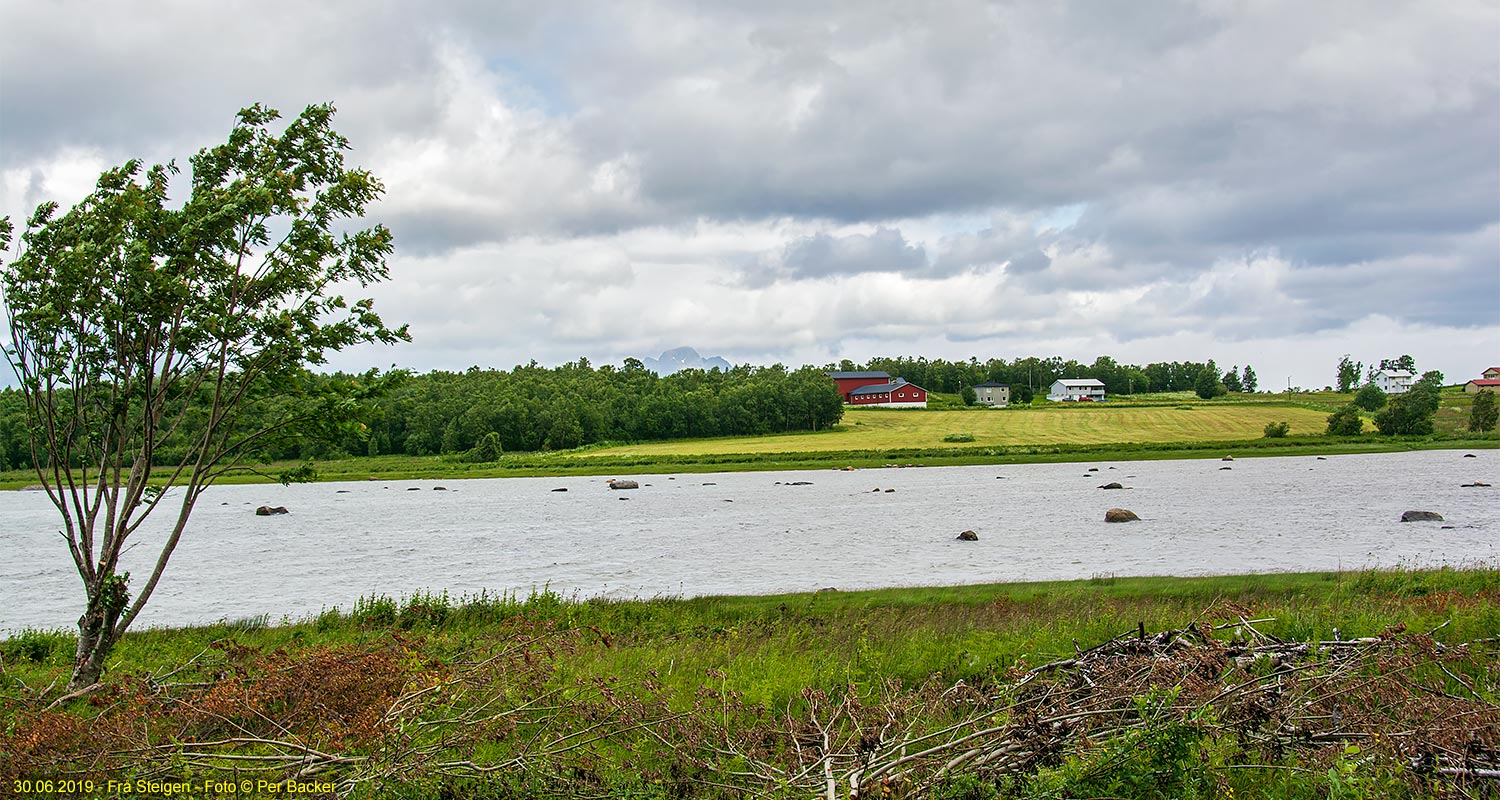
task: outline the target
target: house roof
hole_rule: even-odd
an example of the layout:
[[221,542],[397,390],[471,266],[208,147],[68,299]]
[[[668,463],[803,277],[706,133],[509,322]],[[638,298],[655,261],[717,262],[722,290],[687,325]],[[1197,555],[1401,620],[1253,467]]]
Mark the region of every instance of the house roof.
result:
[[1096,379],[1059,379],[1057,382],[1061,383],[1068,387],[1078,387],[1103,388],[1106,384]]
[[1414,377],[1414,373],[1400,370],[1382,370],[1375,373],[1378,376],[1383,375],[1389,378],[1410,378]]
[[1491,366],[1481,371],[1481,374],[1492,371],[1500,371],[1500,367],[1495,366]]
[[885,384],[876,384],[859,387],[850,391],[849,395],[862,395],[888,393],[901,388],[909,386],[915,389],[920,389],[921,387],[909,383],[902,379],[897,379],[896,381]]
[[833,371],[825,374],[836,380],[841,379],[890,378],[889,373],[882,371]]
[[1008,388],[1008,384],[992,382],[986,382],[984,383],[975,384],[973,388],[981,388],[985,387],[998,388]]
[[1473,384],[1477,386],[1500,386],[1500,379],[1476,379],[1468,381],[1468,384]]

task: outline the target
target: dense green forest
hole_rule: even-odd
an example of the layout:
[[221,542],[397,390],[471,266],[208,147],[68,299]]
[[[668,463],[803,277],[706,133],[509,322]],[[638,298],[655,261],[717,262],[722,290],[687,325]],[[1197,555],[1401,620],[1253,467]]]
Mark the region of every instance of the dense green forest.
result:
[[[956,394],[964,386],[990,381],[1011,384],[1015,401],[1024,403],[1059,377],[1100,379],[1110,394],[1191,390],[1205,376],[1219,377],[1215,363],[1173,362],[1134,366],[1103,356],[1088,365],[1058,357],[953,361],[915,357],[877,358],[863,364],[849,362],[802,368],[738,366],[726,371],[685,370],[665,377],[645,369],[637,359],[626,359],[624,366],[592,366],[585,358],[548,369],[533,363],[508,370],[471,368],[462,372],[437,371],[403,376],[388,393],[374,401],[364,429],[327,441],[283,441],[269,454],[276,459],[328,458],[349,455],[452,455],[475,461],[492,461],[502,452],[570,449],[590,444],[824,430],[843,416],[840,398],[824,370],[882,370],[935,392]],[[0,470],[30,467],[23,398],[18,389],[0,390]],[[357,377],[307,375],[309,384]],[[170,447],[157,455],[162,464],[181,454]],[[1226,382],[1240,377],[1238,367],[1221,377]],[[174,440],[193,434],[190,423]]]
[[1105,383],[1107,395],[1124,395],[1149,392],[1192,391],[1205,373],[1235,391],[1255,391],[1255,371],[1247,365],[1242,371],[1238,365],[1221,375],[1215,362],[1159,362],[1142,366],[1119,363],[1109,356],[1099,356],[1091,365],[1054,356],[1046,358],[1030,357],[1009,361],[993,358],[982,362],[975,358],[963,361],[930,360],[918,357],[875,358],[863,365],[847,360],[827,368],[842,370],[883,370],[934,392],[957,393],[964,387],[986,382],[1004,383],[1012,387],[1012,397],[1021,402],[1029,400],[1032,394],[1045,395],[1050,384],[1060,378],[1094,378]]

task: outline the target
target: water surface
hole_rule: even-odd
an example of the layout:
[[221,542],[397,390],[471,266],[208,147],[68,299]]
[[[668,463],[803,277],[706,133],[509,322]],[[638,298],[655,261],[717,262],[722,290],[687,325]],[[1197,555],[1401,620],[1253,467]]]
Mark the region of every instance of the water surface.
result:
[[[1097,575],[1198,575],[1496,561],[1500,553],[1500,489],[1462,488],[1475,480],[1496,484],[1494,452],[1429,451],[1398,454],[1198,460],[676,475],[620,475],[642,483],[635,491],[610,491],[603,477],[521,478],[455,481],[397,481],[213,487],[206,493],[139,625],[177,625],[256,616],[300,618],[371,594],[525,592],[544,587],[576,597],[733,594],[1081,578]],[[0,629],[70,626],[81,612],[81,587],[58,530],[56,512],[41,492],[0,493]],[[125,557],[124,569],[147,576],[169,521],[164,515]],[[1116,506],[1135,510],[1142,522],[1106,525],[1103,511]],[[1406,509],[1437,510],[1445,523],[1399,523]],[[255,517],[252,509],[263,504],[287,506],[287,516]],[[979,532],[977,543],[954,540],[966,528]],[[1100,490],[1109,481],[1122,482],[1127,490]]]

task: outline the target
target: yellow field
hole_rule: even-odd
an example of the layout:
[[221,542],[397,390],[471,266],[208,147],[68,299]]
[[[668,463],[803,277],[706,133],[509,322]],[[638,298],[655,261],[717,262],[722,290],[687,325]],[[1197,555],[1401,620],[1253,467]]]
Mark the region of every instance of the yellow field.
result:
[[[1083,406],[1009,410],[926,411],[847,409],[840,428],[830,432],[648,443],[587,451],[587,455],[683,455],[861,450],[908,448],[1073,444],[1141,443],[1254,439],[1260,437],[1267,422],[1288,421],[1291,434],[1323,433],[1328,412],[1285,406],[1246,404],[1187,408]],[[944,442],[944,436],[971,433],[975,441],[959,444]]]

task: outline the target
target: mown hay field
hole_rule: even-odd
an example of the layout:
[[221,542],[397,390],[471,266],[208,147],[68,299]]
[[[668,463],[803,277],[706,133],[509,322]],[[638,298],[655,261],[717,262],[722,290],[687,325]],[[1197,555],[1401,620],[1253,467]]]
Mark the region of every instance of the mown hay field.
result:
[[[1292,434],[1323,433],[1328,412],[1287,405],[1247,405],[1160,407],[1118,407],[1085,404],[1043,408],[947,411],[928,410],[848,409],[836,430],[815,433],[658,442],[590,450],[587,455],[682,455],[899,449],[906,448],[1060,445],[1242,440],[1260,437],[1267,423],[1286,421]],[[957,434],[970,434],[974,440],[955,444],[944,439]]]

